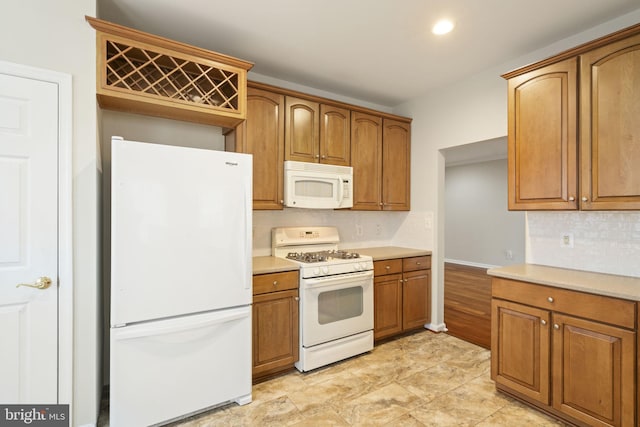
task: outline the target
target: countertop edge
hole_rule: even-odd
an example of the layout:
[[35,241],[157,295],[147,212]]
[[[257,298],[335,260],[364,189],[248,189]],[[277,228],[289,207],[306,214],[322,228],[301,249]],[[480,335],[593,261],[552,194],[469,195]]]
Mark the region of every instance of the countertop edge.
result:
[[640,277],[624,276],[602,273],[533,264],[520,264],[511,266],[491,268],[486,273],[491,276],[543,285],[629,300],[640,301]]
[[432,251],[428,250],[403,247],[393,246],[383,246],[381,247],[375,247],[359,248],[347,249],[347,250],[370,256],[376,261],[411,257],[422,256],[428,256],[432,255]]

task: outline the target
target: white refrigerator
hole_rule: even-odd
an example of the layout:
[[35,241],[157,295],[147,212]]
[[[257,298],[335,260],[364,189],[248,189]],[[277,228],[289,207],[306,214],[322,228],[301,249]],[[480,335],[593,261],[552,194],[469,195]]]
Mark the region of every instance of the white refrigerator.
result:
[[112,137],[111,239],[110,388],[110,423],[111,427],[152,425],[176,419],[225,403],[234,401],[241,405],[251,402],[252,208],[252,159],[251,155],[130,141]]

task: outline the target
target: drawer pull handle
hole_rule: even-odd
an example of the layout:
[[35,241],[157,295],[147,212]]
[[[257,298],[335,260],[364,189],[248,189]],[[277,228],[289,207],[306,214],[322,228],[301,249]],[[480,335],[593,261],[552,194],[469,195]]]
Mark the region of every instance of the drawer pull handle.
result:
[[273,286],[276,287],[278,285],[278,281],[277,280],[273,282]]
[[388,270],[391,268],[388,264],[386,267],[385,265],[385,269]]
[[421,265],[421,263],[420,262],[416,262],[416,265]]
[[547,324],[547,321],[543,319],[542,318],[541,323],[543,326]]
[[554,302],[554,298],[552,297],[548,297],[547,300],[549,303],[553,303]]
[[559,330],[560,328],[561,327],[557,324],[554,324],[553,327],[555,330]]

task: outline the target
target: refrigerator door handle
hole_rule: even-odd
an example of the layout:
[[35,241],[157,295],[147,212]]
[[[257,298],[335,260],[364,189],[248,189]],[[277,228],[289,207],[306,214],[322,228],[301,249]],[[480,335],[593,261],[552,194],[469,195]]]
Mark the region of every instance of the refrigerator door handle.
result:
[[252,177],[247,177],[244,182],[245,186],[244,209],[245,209],[244,216],[246,233],[245,234],[245,253],[243,254],[244,266],[244,270],[246,275],[245,280],[245,289],[251,289],[252,283],[252,269],[250,265],[246,265],[248,261],[251,260],[253,235],[252,224],[253,197],[252,194]]
[[225,312],[206,315],[206,318],[195,321],[188,319],[180,319],[165,321],[159,321],[167,324],[158,325],[159,322],[151,322],[143,324],[129,326],[118,330],[115,338],[118,340],[123,340],[164,335],[193,330],[230,322],[250,316],[250,308],[245,307],[229,310],[225,310]]

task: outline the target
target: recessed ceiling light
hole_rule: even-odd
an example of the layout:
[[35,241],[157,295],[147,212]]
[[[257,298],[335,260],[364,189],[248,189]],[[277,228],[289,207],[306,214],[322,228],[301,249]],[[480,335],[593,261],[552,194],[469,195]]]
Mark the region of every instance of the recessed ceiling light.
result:
[[446,34],[450,32],[454,28],[454,24],[450,20],[444,19],[439,21],[433,26],[432,30],[433,34],[440,35]]

